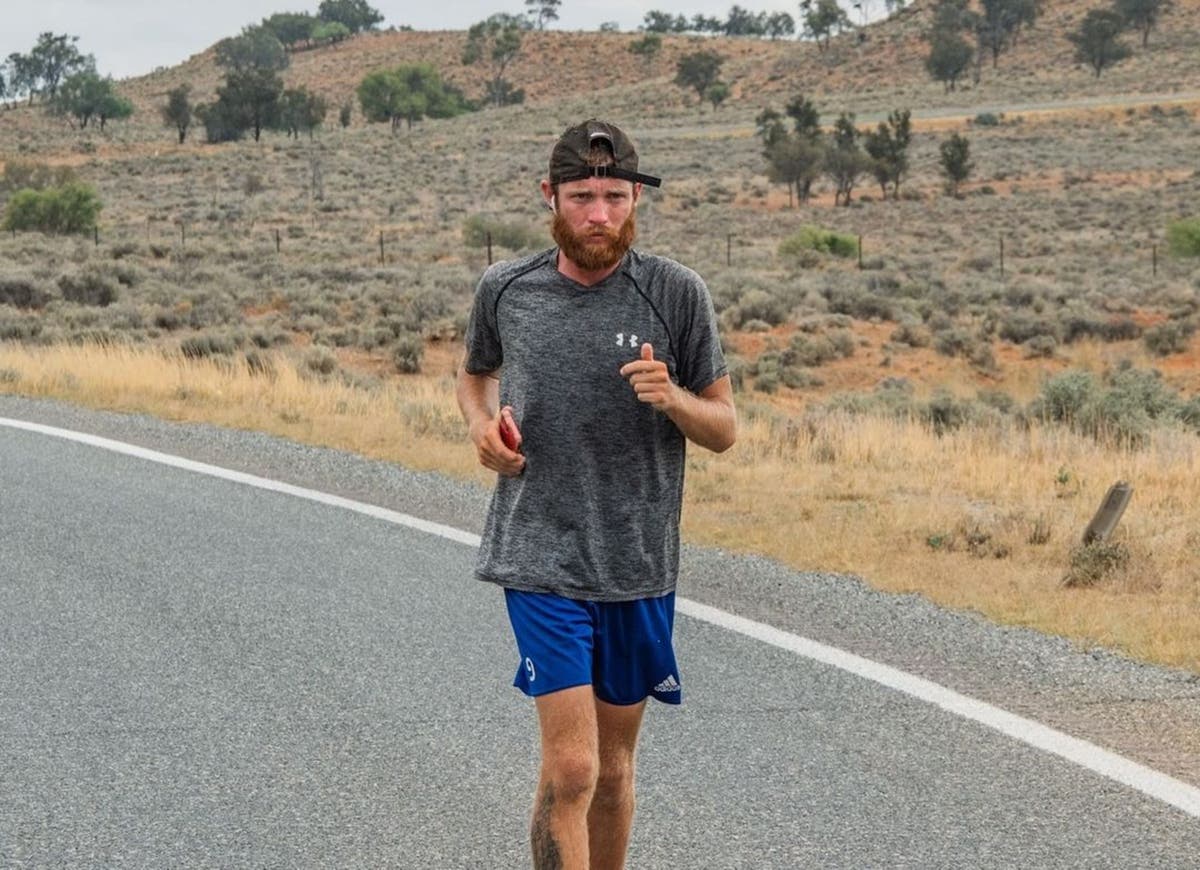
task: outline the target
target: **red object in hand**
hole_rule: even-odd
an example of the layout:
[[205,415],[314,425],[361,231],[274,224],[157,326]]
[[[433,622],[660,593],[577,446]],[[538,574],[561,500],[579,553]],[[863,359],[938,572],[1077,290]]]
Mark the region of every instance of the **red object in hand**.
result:
[[506,408],[501,413],[501,417],[499,427],[501,438],[506,447],[515,452],[519,452],[519,435],[516,424],[511,415],[511,411]]

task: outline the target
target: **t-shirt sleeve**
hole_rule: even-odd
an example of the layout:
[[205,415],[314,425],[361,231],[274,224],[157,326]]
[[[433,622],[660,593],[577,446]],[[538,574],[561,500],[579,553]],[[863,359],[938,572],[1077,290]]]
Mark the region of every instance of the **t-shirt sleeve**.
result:
[[682,312],[683,328],[678,359],[679,383],[693,393],[699,393],[727,373],[727,366],[721,346],[715,309],[709,292],[701,277],[690,272],[690,280],[686,286],[687,292],[682,295],[686,303]]
[[478,375],[492,372],[500,368],[503,362],[503,349],[496,320],[496,298],[498,291],[494,273],[490,270],[481,279],[476,290],[472,310],[469,317],[465,339],[466,354],[464,367],[468,374]]

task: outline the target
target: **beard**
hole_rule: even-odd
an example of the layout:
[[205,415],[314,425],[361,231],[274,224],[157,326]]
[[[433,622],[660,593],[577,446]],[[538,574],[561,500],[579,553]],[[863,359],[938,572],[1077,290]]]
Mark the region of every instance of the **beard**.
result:
[[632,245],[636,235],[635,213],[631,211],[628,217],[617,230],[593,230],[594,233],[603,233],[603,239],[597,238],[591,234],[581,235],[575,233],[565,218],[559,214],[554,215],[551,228],[552,236],[562,253],[579,268],[586,272],[600,271],[613,267],[621,260]]

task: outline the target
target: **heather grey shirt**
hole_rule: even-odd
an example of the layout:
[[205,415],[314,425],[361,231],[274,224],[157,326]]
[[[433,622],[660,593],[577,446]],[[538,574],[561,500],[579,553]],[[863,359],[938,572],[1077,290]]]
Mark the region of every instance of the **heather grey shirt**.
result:
[[674,590],[678,574],[679,527],[685,459],[685,437],[668,417],[639,400],[619,369],[639,357],[641,344],[651,342],[656,359],[666,362],[672,380],[697,394],[727,372],[709,291],[696,273],[669,259],[630,251],[617,271],[598,284],[586,288],[557,271],[555,249],[518,260],[495,264],[481,278],[468,327],[466,369],[470,374],[499,373],[501,405],[511,405],[522,436],[526,467],[518,478],[499,476],[488,512],[477,564],[477,577],[512,589],[551,592],[577,599],[616,601],[658,596]]

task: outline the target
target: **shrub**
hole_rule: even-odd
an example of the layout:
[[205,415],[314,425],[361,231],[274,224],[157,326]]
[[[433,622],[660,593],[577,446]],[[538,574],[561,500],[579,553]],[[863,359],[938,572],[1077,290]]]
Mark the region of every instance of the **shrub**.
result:
[[926,327],[919,323],[911,321],[904,321],[891,333],[890,340],[895,343],[907,345],[914,348],[928,347],[932,341],[932,335]]
[[1071,423],[1080,418],[1084,407],[1094,400],[1098,392],[1098,385],[1094,377],[1089,372],[1079,371],[1069,371],[1051,377],[1043,383],[1040,396],[1034,403],[1031,411],[1034,415],[1053,422]]
[[118,289],[114,282],[105,274],[94,268],[85,270],[74,275],[64,275],[59,278],[58,284],[64,299],[78,304],[105,307],[116,301],[118,297]]
[[991,112],[983,112],[976,115],[974,119],[975,126],[990,127],[999,126],[1001,123],[1001,117]]
[[1054,356],[1058,346],[1058,342],[1053,335],[1044,334],[1034,336],[1023,343],[1025,353],[1027,358],[1050,358]]
[[1048,336],[1057,340],[1057,324],[1052,321],[1043,318],[1031,312],[1016,311],[1006,314],[999,327],[998,333],[1000,338],[1010,341],[1016,344],[1023,344],[1033,338],[1040,336]]
[[180,343],[180,351],[185,358],[192,359],[201,359],[216,356],[225,356],[233,353],[236,348],[236,344],[233,338],[227,334],[211,333],[205,333],[187,337]]
[[934,337],[934,347],[937,352],[945,356],[953,357],[958,356],[970,357],[978,343],[976,337],[970,333],[967,329],[959,327],[951,327],[936,333]]
[[480,248],[487,246],[487,238],[490,233],[493,244],[514,251],[541,246],[545,243],[546,238],[542,231],[531,229],[528,225],[505,222],[499,219],[480,214],[469,216],[463,226],[463,242],[470,247]]
[[1096,585],[1107,577],[1125,568],[1129,561],[1129,552],[1127,547],[1119,542],[1107,542],[1100,541],[1085,545],[1081,545],[1072,549],[1068,571],[1061,582],[1064,587],[1088,587]]
[[304,358],[304,368],[309,372],[320,375],[329,375],[338,369],[337,359],[333,352],[324,347],[311,347]]
[[781,257],[792,259],[800,257],[810,251],[847,258],[856,256],[858,249],[857,237],[811,225],[804,225],[799,232],[780,243],[779,252]]
[[19,276],[0,276],[0,304],[5,304],[24,309],[39,309],[44,307],[52,296],[40,283],[31,277]]
[[22,231],[35,230],[53,234],[68,234],[84,232],[92,228],[102,207],[93,187],[77,182],[70,182],[59,187],[49,187],[39,191],[28,188],[19,191],[10,199],[5,214],[3,229],[7,231]]
[[754,289],[747,292],[741,297],[729,316],[736,328],[756,320],[772,326],[782,323],[786,318],[788,311],[784,302],[777,297],[761,289]]
[[1195,330],[1195,324],[1176,321],[1168,321],[1147,330],[1143,337],[1144,346],[1152,353],[1158,356],[1165,356],[1182,352],[1187,349],[1190,338]]
[[1168,250],[1174,257],[1200,257],[1200,218],[1191,218],[1174,222],[1169,225],[1167,230]]
[[393,362],[398,372],[408,374],[415,374],[420,372],[424,348],[424,342],[420,333],[410,332],[399,336],[393,349]]

